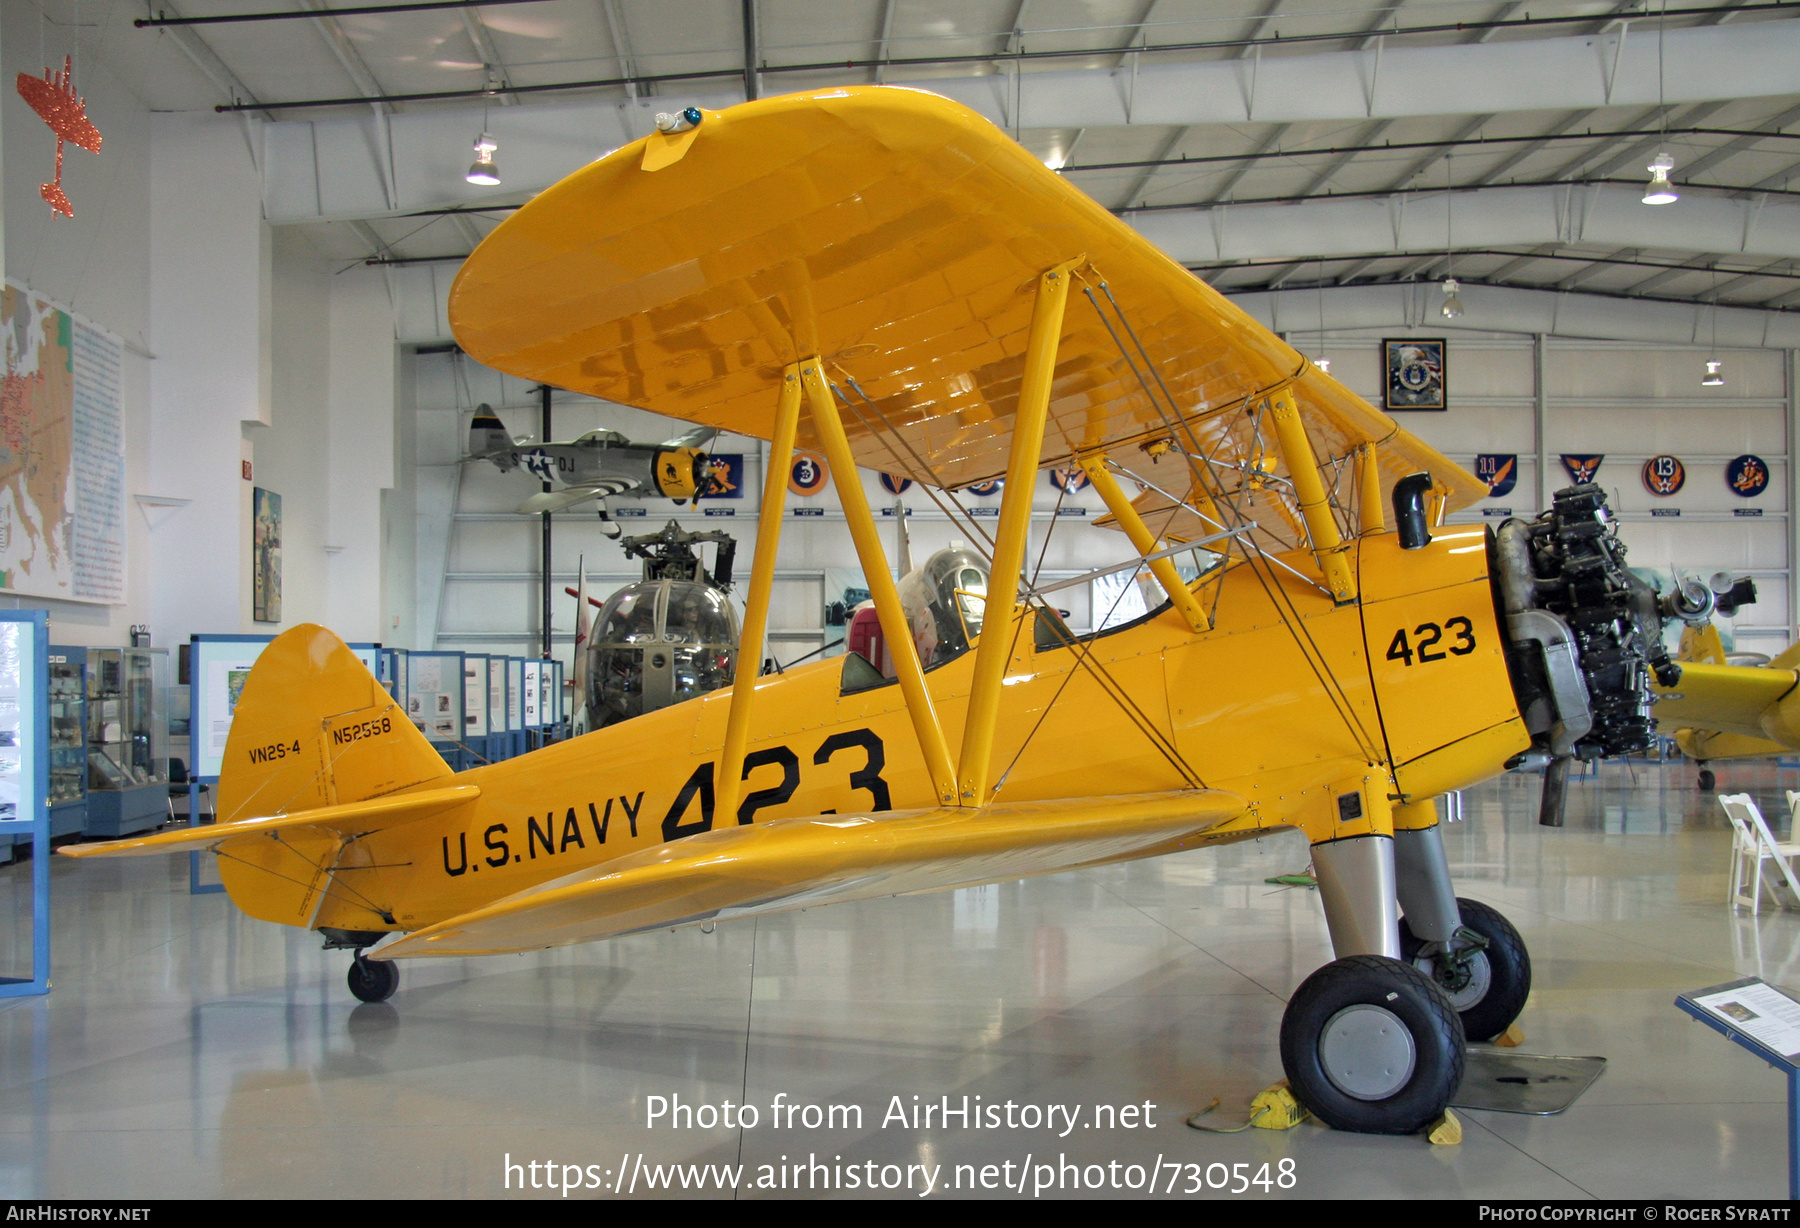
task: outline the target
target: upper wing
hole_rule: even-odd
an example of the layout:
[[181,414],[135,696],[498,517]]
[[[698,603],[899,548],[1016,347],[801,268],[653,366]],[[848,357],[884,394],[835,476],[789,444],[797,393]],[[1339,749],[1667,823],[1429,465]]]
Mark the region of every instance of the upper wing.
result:
[[569,487],[561,490],[539,493],[532,496],[518,506],[516,512],[533,514],[558,511],[590,500],[621,494],[633,489],[638,483],[626,480]]
[[[1261,459],[1271,432],[1241,408],[1290,380],[1331,486],[1335,464],[1365,442],[1380,442],[1385,484],[1421,468],[1434,474],[1452,509],[1474,503],[1487,488],[1326,374],[970,109],[937,95],[896,87],[846,87],[751,102],[714,114],[673,141],[657,133],[592,164],[544,192],[496,229],[464,264],[450,296],[450,318],[458,341],[475,359],[512,375],[768,440],[784,364],[819,353],[847,396],[852,378],[880,410],[861,405],[846,423],[857,462],[949,489],[1004,475],[1036,279],[1049,268],[1084,256],[1064,324],[1041,464],[1170,433],[1139,372],[1149,372],[1108,302],[1115,299],[1175,407],[1213,458],[1245,466]],[[818,446],[805,419],[802,443]]]
[[1791,694],[1800,678],[1793,669],[1752,666],[1739,666],[1683,661],[1680,680],[1674,687],[1655,686],[1658,696],[1653,710],[1659,726],[1666,731],[1684,728],[1715,730],[1775,741],[1792,748],[1800,745],[1782,713],[1782,701]]
[[380,950],[381,958],[498,953],[565,945],[661,927],[788,910],[818,904],[1000,881],[1174,849],[1182,839],[1244,812],[1244,799],[1221,791],[1187,791],[1127,797],[999,804],[975,811],[951,808],[788,819],[711,831],[611,861],[416,932]]

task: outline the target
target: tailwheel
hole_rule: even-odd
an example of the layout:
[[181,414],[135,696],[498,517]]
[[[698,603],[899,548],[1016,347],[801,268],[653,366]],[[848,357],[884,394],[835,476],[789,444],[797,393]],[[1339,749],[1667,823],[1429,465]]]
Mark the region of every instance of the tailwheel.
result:
[[1303,1104],[1328,1125],[1340,1130],[1379,1134],[1413,1134],[1441,1117],[1464,1074],[1464,1032],[1454,1008],[1430,978],[1409,964],[1383,956],[1359,955],[1333,961],[1314,973],[1296,990],[1283,1016],[1280,1037],[1282,1060],[1292,1090]]
[[1416,937],[1403,918],[1400,924],[1402,957],[1434,981],[1460,1015],[1467,1039],[1484,1042],[1502,1034],[1522,1011],[1531,987],[1530,956],[1520,935],[1503,915],[1477,900],[1456,899],[1463,925],[1450,943],[1428,943]]
[[1698,790],[1711,793],[1715,788],[1716,780],[1714,773],[1709,768],[1701,768],[1698,777]]
[[358,1000],[369,1003],[386,1001],[396,991],[399,983],[398,965],[392,960],[368,959],[358,952],[352,962],[347,977],[349,989]]

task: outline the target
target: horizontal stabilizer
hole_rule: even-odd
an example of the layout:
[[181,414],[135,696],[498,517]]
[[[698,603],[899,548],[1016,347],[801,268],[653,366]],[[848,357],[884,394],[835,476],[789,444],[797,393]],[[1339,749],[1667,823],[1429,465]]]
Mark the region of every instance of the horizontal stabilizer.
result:
[[202,849],[242,836],[265,835],[293,828],[312,826],[348,837],[425,818],[474,801],[482,794],[478,785],[460,785],[261,817],[229,821],[94,844],[63,846],[56,851],[71,857],[135,856]]
[[650,929],[776,912],[837,902],[1003,881],[1173,850],[1182,840],[1243,813],[1247,803],[1236,794],[1207,790],[1131,796],[997,804],[980,809],[943,808],[794,818],[710,831],[589,868],[408,935],[378,952],[381,958],[490,954],[562,946]]
[[632,488],[636,484],[628,481],[621,481],[616,483],[571,487],[556,491],[541,492],[530,497],[515,509],[518,513],[535,514],[560,511],[581,503],[622,493]]

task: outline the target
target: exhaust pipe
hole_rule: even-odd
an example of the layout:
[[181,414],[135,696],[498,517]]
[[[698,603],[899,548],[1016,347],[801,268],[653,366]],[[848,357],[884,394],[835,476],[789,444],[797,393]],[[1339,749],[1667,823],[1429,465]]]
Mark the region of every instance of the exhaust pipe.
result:
[[1424,502],[1425,496],[1432,488],[1433,480],[1429,472],[1419,472],[1402,477],[1394,487],[1392,497],[1396,526],[1402,550],[1416,550],[1431,542]]

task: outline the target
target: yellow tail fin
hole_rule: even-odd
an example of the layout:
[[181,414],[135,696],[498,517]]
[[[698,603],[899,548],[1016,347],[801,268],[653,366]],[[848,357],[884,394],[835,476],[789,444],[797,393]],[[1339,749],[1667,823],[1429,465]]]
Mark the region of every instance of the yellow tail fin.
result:
[[[447,785],[454,773],[362,663],[330,630],[306,623],[282,634],[264,649],[246,683],[234,712],[218,789],[217,815],[221,824],[345,805],[434,784]],[[221,878],[236,904],[253,917],[291,925],[311,926],[323,903],[333,903],[333,917],[317,921],[361,930],[392,924],[377,907],[363,906],[357,896],[328,901],[328,882],[355,835],[334,822],[228,840],[218,848]],[[364,830],[386,826],[406,815],[368,815]]]

